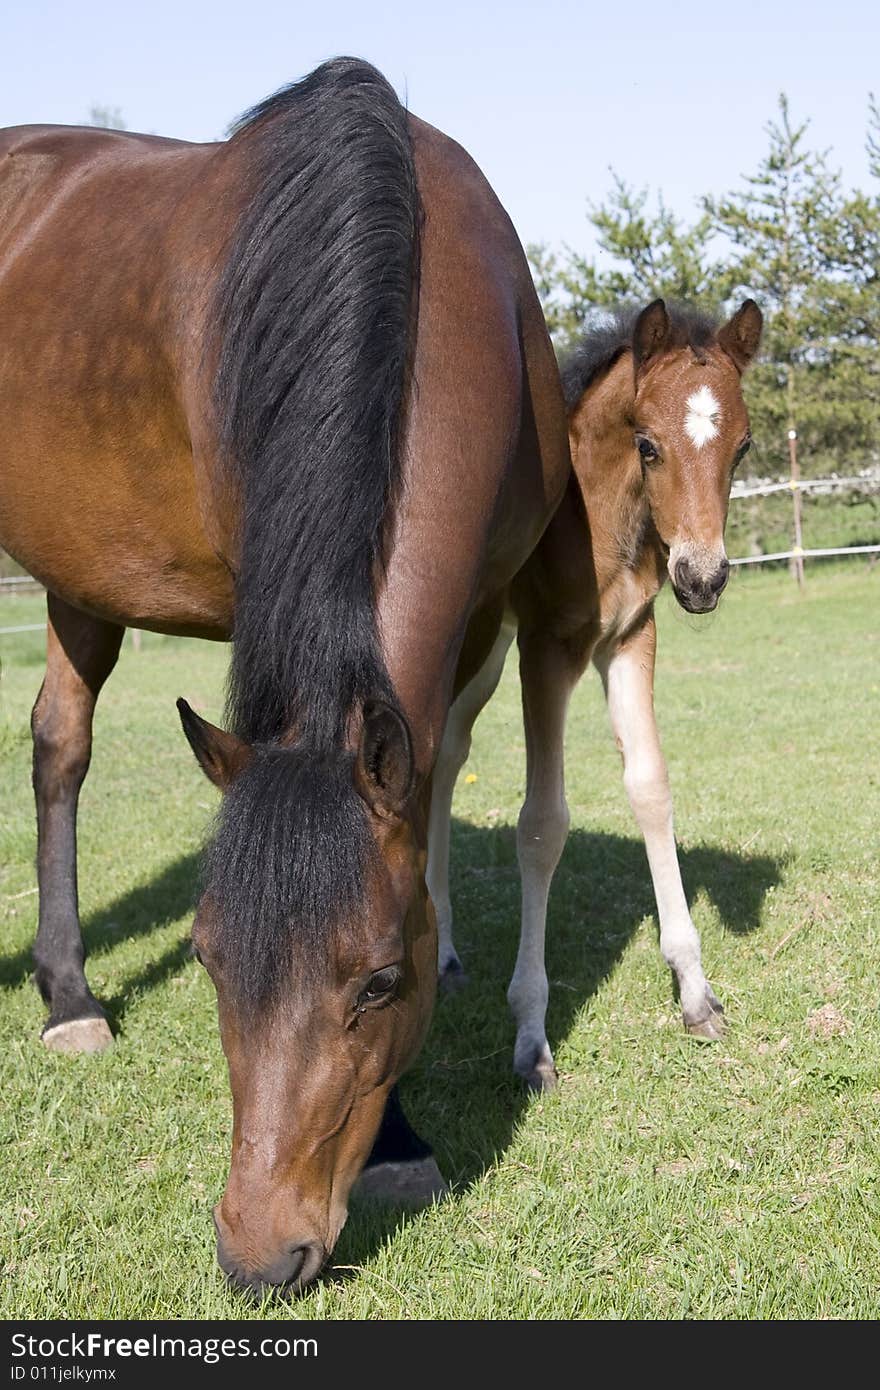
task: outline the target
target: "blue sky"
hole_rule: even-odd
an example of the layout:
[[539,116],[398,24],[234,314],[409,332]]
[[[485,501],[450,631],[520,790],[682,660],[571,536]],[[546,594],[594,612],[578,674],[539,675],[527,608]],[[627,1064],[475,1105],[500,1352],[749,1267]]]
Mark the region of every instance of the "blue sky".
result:
[[422,4],[397,0],[282,3],[278,0],[109,2],[14,0],[4,15],[0,124],[84,121],[92,103],[120,107],[129,126],[192,139],[216,139],[240,110],[329,57],[344,51],[368,58],[385,72],[415,112],[460,140],[477,159],[525,240],[565,241],[588,253],[594,244],[585,217],[586,200],[602,198],[610,185],[609,165],[635,185],[651,184],[680,215],[691,215],[701,191],[724,192],[755,165],[764,148],[763,128],[782,89],[789,93],[795,117],[810,116],[816,145],[831,148],[849,183],[865,181],[864,133],[868,91],[880,88],[880,5],[863,0],[774,0],[715,3],[684,0],[568,3],[562,0]]

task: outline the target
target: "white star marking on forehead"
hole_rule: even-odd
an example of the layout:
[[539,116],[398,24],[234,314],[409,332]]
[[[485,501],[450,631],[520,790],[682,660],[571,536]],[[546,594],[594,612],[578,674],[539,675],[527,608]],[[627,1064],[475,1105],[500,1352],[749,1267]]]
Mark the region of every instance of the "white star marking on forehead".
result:
[[719,402],[709,387],[704,385],[689,396],[686,402],[687,410],[684,424],[686,433],[698,450],[708,442],[717,436],[721,411]]

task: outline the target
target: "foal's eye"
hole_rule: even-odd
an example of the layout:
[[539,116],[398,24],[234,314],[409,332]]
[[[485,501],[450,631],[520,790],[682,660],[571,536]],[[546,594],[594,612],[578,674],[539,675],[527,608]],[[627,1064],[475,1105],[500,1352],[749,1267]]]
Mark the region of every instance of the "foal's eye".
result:
[[656,462],[660,456],[658,450],[652,441],[645,436],[636,436],[636,445],[642,462],[646,464]]
[[751,437],[749,435],[741,444],[736,454],[734,461],[734,468],[738,466],[738,465],[748,452],[752,443]]
[[380,1006],[388,1002],[396,990],[402,977],[402,972],[399,966],[394,965],[375,972],[371,977],[359,996],[358,1005],[359,1010]]

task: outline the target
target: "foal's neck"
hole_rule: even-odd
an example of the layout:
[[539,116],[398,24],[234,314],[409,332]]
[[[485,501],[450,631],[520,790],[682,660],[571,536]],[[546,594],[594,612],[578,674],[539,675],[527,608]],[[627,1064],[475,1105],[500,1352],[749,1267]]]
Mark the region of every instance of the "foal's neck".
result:
[[569,424],[573,467],[581,492],[589,522],[600,594],[608,589],[625,570],[643,572],[647,581],[659,588],[665,564],[646,498],[642,470],[633,437],[633,417],[635,389],[631,354],[626,352],[586,390],[571,415]]

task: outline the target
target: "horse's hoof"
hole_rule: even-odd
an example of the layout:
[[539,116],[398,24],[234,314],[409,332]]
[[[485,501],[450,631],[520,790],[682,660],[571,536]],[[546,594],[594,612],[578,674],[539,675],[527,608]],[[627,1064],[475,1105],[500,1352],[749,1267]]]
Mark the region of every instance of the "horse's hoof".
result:
[[360,1175],[354,1188],[354,1195],[361,1198],[386,1202],[396,1205],[417,1208],[427,1206],[449,1193],[449,1186],[443,1178],[433,1156],[429,1155],[420,1159],[397,1162],[383,1162],[370,1166]]
[[48,1049],[68,1054],[97,1053],[105,1051],[113,1042],[113,1036],[106,1019],[98,1017],[70,1020],[46,1029],[43,1033],[41,1040]]
[[438,987],[444,994],[454,994],[465,988],[469,982],[466,973],[457,957],[453,957],[446,965],[438,975]]

